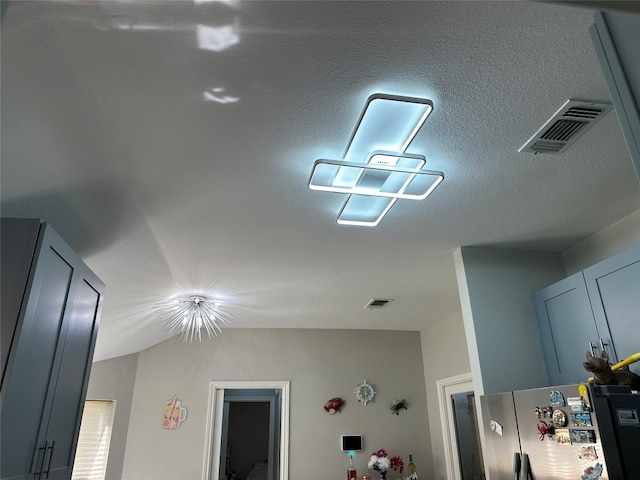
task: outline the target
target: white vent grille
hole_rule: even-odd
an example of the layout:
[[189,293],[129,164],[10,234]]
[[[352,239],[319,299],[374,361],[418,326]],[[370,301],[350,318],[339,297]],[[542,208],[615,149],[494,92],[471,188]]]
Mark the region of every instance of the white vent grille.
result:
[[385,307],[389,304],[388,303],[392,301],[392,299],[378,299],[374,298],[369,301],[364,307],[364,308],[375,309],[380,309]]
[[612,108],[611,104],[571,99],[566,102],[518,151],[534,153],[559,154],[565,150],[591,127],[594,123],[605,115]]

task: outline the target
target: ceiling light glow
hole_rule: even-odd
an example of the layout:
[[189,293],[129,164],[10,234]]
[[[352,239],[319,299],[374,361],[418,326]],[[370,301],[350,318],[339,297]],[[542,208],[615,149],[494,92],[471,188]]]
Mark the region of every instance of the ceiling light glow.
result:
[[[319,160],[315,162],[308,188],[315,190],[369,196],[415,200],[424,200],[444,178],[444,174],[440,172],[410,168],[404,168],[383,164],[346,162],[327,160]],[[335,180],[342,174],[344,178],[348,176],[352,181],[348,182]]]
[[343,161],[325,160],[316,160],[308,185],[310,189],[349,195],[338,216],[337,223],[348,225],[376,226],[398,199],[423,200],[445,179],[442,172],[422,170],[426,160],[424,156],[404,153],[434,109],[431,100],[382,94],[376,94],[369,97],[346,148]]
[[180,335],[183,340],[192,342],[196,339],[201,342],[201,328],[205,329],[209,339],[223,332],[219,324],[230,324],[233,315],[222,308],[219,303],[197,294],[183,298],[170,298],[153,306],[157,309],[155,313],[162,321],[166,322],[165,328],[174,335]]

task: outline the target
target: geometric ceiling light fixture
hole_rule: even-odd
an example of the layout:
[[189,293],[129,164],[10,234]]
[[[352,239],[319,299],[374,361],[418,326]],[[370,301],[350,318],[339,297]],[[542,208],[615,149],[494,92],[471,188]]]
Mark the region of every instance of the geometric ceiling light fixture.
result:
[[343,161],[329,160],[315,161],[308,185],[310,189],[346,194],[348,197],[338,216],[338,224],[376,226],[398,199],[423,200],[445,179],[442,172],[422,170],[426,160],[424,156],[404,153],[432,111],[434,106],[430,100],[382,94],[375,94],[369,97],[347,146]]
[[175,335],[179,334],[183,340],[193,342],[196,337],[201,342],[201,329],[205,328],[209,338],[222,332],[219,323],[230,324],[233,315],[220,307],[220,304],[198,294],[181,298],[172,298],[158,303],[153,307],[158,309],[155,313],[162,321],[166,322],[165,328],[171,333]]
[[310,189],[315,190],[358,195],[415,200],[424,200],[443,179],[442,173],[416,168],[405,168],[382,164],[348,162],[331,160],[316,160],[309,184]]

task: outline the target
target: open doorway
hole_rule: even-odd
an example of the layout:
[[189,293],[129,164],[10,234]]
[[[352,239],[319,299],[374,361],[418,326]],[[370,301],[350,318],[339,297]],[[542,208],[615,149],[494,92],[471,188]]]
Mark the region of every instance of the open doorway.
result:
[[[240,480],[283,480],[288,479],[289,381],[241,381],[239,382],[210,382],[210,388],[206,435],[205,442],[205,461],[203,467],[203,480],[230,480],[234,478]],[[257,440],[259,430],[265,433]],[[253,427],[246,422],[255,422]]]
[[281,406],[281,395],[279,389],[225,389],[223,413],[223,421],[221,442],[219,479],[228,480],[276,480],[278,475],[279,441],[279,430]]
[[475,407],[475,396],[473,391],[469,391],[461,393],[452,394],[451,399],[454,417],[458,455],[458,462],[460,469],[461,480],[484,480],[485,477],[481,446],[480,435]]
[[478,419],[476,413],[472,379],[470,372],[436,381],[439,399],[441,422],[444,442],[447,477],[452,480],[481,480],[485,478],[478,423]]

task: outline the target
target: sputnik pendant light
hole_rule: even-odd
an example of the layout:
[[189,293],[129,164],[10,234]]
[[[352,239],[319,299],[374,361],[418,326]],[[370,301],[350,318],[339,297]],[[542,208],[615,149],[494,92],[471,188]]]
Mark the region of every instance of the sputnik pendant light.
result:
[[189,297],[173,298],[158,303],[154,307],[159,309],[155,312],[161,320],[166,322],[166,329],[175,335],[179,334],[183,340],[193,342],[196,338],[201,342],[201,328],[205,329],[209,338],[222,332],[219,324],[230,324],[233,315],[220,307],[218,303],[198,295],[187,296]]
[[346,149],[343,161],[329,160],[316,160],[309,182],[309,189],[345,194],[349,195],[338,216],[338,224],[373,226],[377,225],[398,199],[423,200],[445,179],[442,172],[422,170],[426,160],[424,156],[404,153],[434,108],[432,102],[425,99],[378,94],[369,97]]

